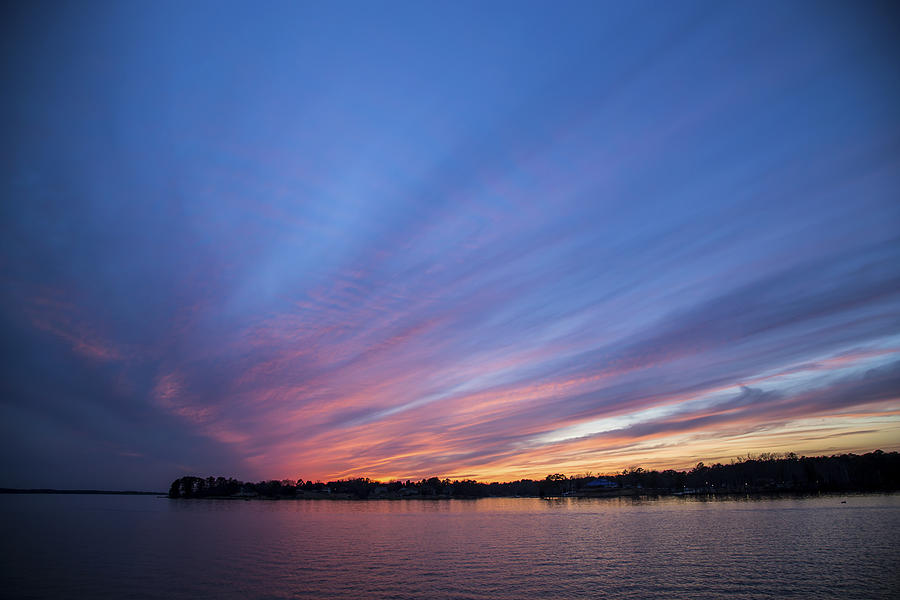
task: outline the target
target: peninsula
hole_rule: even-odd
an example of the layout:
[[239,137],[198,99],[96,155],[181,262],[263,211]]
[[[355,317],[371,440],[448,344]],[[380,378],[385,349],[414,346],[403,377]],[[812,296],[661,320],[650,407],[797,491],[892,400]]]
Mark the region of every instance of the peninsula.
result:
[[769,453],[733,459],[729,464],[698,465],[687,471],[667,470],[659,471],[633,467],[608,475],[585,474],[569,476],[557,473],[538,480],[528,479],[501,483],[431,477],[415,481],[410,479],[382,482],[363,477],[324,482],[299,479],[270,480],[253,483],[230,478],[185,476],[172,481],[168,494],[169,498],[371,499],[515,497],[593,497],[659,495],[805,493],[838,492],[871,492],[900,490],[900,453],[877,450],[861,455],[851,454],[811,457]]

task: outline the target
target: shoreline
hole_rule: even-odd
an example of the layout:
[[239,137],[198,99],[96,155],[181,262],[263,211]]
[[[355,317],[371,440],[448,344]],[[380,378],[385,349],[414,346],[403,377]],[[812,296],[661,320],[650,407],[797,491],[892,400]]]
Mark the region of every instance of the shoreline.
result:
[[716,498],[728,499],[749,498],[795,498],[837,496],[886,495],[899,494],[900,490],[858,490],[780,491],[728,492],[650,492],[630,493],[625,489],[625,493],[603,494],[582,494],[542,496],[425,496],[382,496],[362,498],[346,494],[330,494],[274,497],[268,496],[209,496],[185,498],[173,498],[164,495],[160,496],[172,500],[185,500],[270,501],[301,501],[305,500],[326,501],[353,501],[362,502],[377,501],[435,501],[456,500],[469,501],[485,499],[538,499],[547,501],[621,498],[642,499],[680,498],[691,499],[701,498],[705,499]]
[[143,495],[166,496],[165,492],[141,491],[126,491],[104,490],[77,489],[73,490],[64,490],[48,488],[34,488],[30,489],[16,488],[0,488],[0,494],[52,494],[63,495],[67,494],[84,495]]

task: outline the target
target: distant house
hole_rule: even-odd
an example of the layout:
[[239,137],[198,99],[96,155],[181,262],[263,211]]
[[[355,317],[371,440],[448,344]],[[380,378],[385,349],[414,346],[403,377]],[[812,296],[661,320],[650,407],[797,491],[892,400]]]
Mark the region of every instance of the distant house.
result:
[[235,496],[240,497],[255,497],[259,494],[254,490],[249,485],[245,484],[238,493],[234,494]]
[[584,486],[587,488],[597,490],[607,489],[618,488],[618,483],[614,481],[610,480],[606,478],[599,478],[589,482]]

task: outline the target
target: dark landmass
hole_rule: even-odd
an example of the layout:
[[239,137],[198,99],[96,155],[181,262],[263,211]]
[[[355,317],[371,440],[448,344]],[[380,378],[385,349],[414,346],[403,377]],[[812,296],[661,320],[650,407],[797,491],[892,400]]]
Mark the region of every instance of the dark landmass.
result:
[[768,453],[734,459],[730,464],[697,465],[689,471],[657,471],[634,467],[609,475],[576,475],[552,474],[540,480],[525,479],[506,483],[443,479],[432,477],[427,479],[383,482],[362,478],[332,481],[274,480],[251,483],[223,477],[182,477],[173,481],[168,494],[170,498],[367,499],[516,497],[595,497],[657,495],[693,495],[852,492],[883,492],[900,490],[900,453],[877,450],[863,455],[849,454],[813,457],[799,457],[793,453],[780,454]]
[[134,491],[119,491],[97,490],[67,490],[40,488],[33,489],[0,488],[0,493],[5,494],[77,494],[122,495],[162,495],[162,492]]

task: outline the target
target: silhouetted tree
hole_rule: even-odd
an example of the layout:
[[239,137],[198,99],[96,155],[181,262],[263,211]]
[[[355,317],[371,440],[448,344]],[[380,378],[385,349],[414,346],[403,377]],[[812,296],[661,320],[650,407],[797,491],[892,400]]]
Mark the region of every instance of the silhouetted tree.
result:
[[[634,467],[606,477],[634,493],[640,490],[652,493],[681,491],[685,489],[710,493],[735,493],[789,491],[801,492],[857,490],[861,491],[900,490],[900,452],[885,453],[880,450],[862,455],[850,454],[814,457],[799,457],[793,453],[738,457],[726,465],[718,463],[708,466],[701,462],[687,472],[668,469],[662,472]],[[256,493],[263,497],[276,498],[294,497],[298,491],[309,492],[333,491],[338,497],[370,498],[376,488],[384,486],[389,497],[407,497],[411,494],[429,497],[442,496],[466,497],[503,496],[556,496],[571,492],[583,494],[608,493],[607,489],[598,490],[587,485],[593,478],[590,474],[569,477],[559,472],[537,481],[528,479],[503,483],[482,483],[471,480],[451,480],[432,477],[416,482],[393,481],[385,485],[366,477],[328,482],[296,480],[273,480],[248,484],[232,478],[183,476],[172,482],[169,491],[170,498],[194,498],[225,497]],[[383,489],[377,496],[385,497]]]

